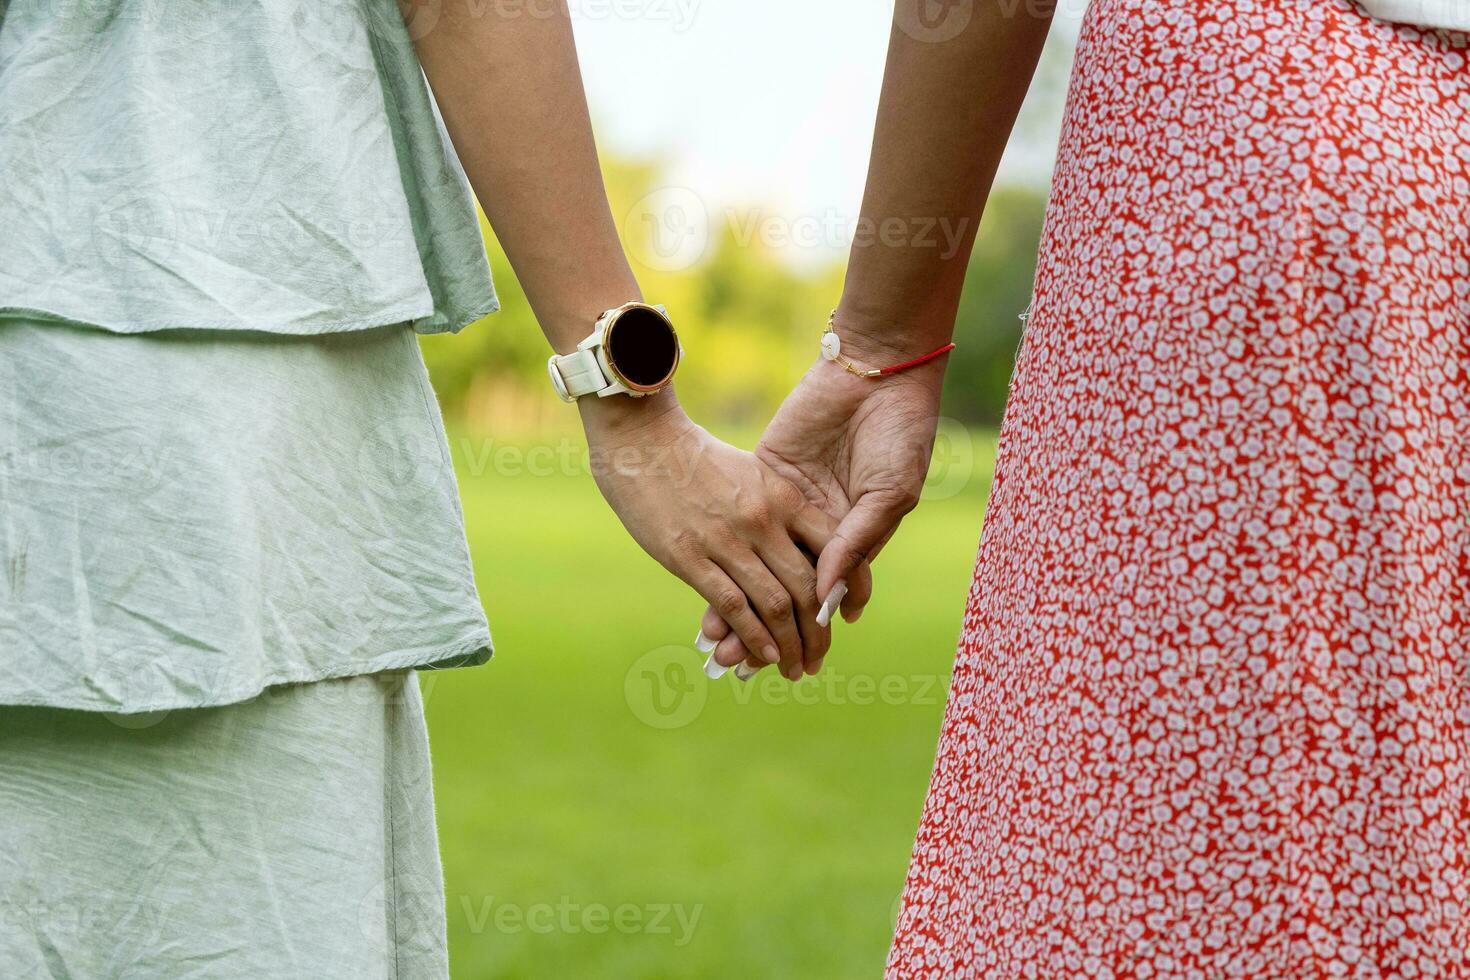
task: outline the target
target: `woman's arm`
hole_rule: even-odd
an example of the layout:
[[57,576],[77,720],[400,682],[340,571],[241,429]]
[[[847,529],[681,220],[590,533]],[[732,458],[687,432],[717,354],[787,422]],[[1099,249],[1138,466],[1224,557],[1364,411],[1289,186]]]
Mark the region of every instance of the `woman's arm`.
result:
[[[879,234],[854,243],[835,321],[846,356],[870,369],[903,362],[944,346],[951,338],[971,251],[991,185],[1044,44],[1054,10],[1050,2],[977,0],[969,25],[947,41],[928,41],[923,25],[930,0],[898,0],[862,211],[865,226],[879,228]],[[833,547],[821,556],[818,588],[830,587],[876,551],[918,501],[935,432],[944,360],[895,376],[928,389],[900,400],[889,396],[878,413],[889,421],[883,447],[863,450],[911,464],[884,474],[854,494],[852,510],[843,518]],[[935,245],[880,233],[883,228],[922,230],[932,222],[941,230]],[[855,394],[873,396],[888,380],[861,386]],[[962,16],[963,6],[946,7],[948,16]],[[869,470],[873,459],[863,458],[859,466]],[[945,248],[946,236],[959,243]],[[910,444],[889,445],[896,438]]]
[[[560,0],[511,4],[466,0],[443,0],[436,24],[415,45],[463,167],[546,336],[557,353],[569,353],[589,334],[599,312],[642,297],[621,245],[607,199],[585,99],[568,11]],[[670,407],[668,402],[614,398],[584,400],[581,405],[643,411]]]
[[[929,0],[897,0],[862,213],[835,322],[843,355],[867,369],[899,364],[944,346],[951,336],[968,262],[987,195],[1040,54],[1051,19],[1051,5],[1043,0],[975,0],[972,15],[963,3],[943,6],[944,18],[969,17],[967,25],[952,36],[947,19],[928,30]],[[877,381],[855,378],[833,363],[819,359],[776,414],[755,453],[801,488],[809,500],[841,520],[836,535],[819,557],[818,591],[824,597],[842,581],[853,585],[840,604],[845,617],[855,620],[870,597],[866,576],[852,575],[861,562],[873,557],[919,500],[936,430],[944,363],[943,358]],[[720,664],[736,664],[746,652],[711,608],[701,624],[706,636],[721,640],[714,656]]]
[[[509,5],[466,0],[442,0],[434,27],[414,42],[460,160],[550,343],[558,353],[569,353],[590,333],[600,312],[642,297],[622,249],[603,185],[565,0]],[[752,457],[724,445],[687,420],[671,388],[649,398],[585,397],[578,402],[591,449],[611,465],[594,467],[599,486],[632,535],[649,553],[723,611],[749,649],[799,675],[801,660],[830,643],[830,630],[816,626],[815,574],[792,538],[815,551],[825,544],[835,523]]]
[[[898,0],[862,209],[863,227],[878,228],[877,234],[859,237],[852,247],[837,323],[845,354],[875,366],[901,362],[942,346],[950,339],[973,244],[987,196],[1043,46],[1053,12],[1050,3],[1025,0],[1010,3],[977,0],[969,25],[947,41],[927,41],[920,19],[930,0]],[[916,234],[931,225],[937,230],[926,245]],[[950,17],[962,16],[963,4],[946,8]]]

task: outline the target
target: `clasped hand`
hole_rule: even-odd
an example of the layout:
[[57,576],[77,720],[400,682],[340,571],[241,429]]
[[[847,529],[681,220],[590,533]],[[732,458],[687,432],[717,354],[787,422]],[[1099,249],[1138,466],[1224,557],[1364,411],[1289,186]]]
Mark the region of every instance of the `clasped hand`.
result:
[[[941,373],[927,370],[874,385],[819,361],[783,404],[753,454],[726,445],[690,420],[670,391],[635,406],[610,399],[583,409],[588,438],[605,463],[594,472],[600,489],[639,545],[709,603],[699,632],[714,645],[713,660],[725,668],[740,665],[739,676],[747,680],[757,669],[774,664],[792,681],[819,670],[831,645],[830,606],[822,616],[824,600],[837,595],[844,619],[855,622],[872,595],[870,561],[918,501],[933,444]],[[655,455],[674,462],[653,472],[641,463]]]

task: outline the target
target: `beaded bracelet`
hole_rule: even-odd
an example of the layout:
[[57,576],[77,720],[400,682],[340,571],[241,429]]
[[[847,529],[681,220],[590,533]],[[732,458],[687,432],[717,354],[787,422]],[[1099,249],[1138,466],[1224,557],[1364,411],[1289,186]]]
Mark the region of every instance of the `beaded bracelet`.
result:
[[835,320],[836,312],[834,308],[821,339],[821,349],[823,358],[837,363],[850,373],[862,378],[873,379],[891,375],[936,359],[955,349],[957,345],[952,342],[934,351],[908,361],[877,369],[863,369],[841,355],[841,341],[835,330]]

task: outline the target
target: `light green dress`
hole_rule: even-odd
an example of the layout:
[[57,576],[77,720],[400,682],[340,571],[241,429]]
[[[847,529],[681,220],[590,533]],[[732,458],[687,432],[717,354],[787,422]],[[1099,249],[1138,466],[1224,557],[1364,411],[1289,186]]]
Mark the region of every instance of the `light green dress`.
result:
[[435,842],[427,742],[416,674],[399,672],[277,688],[257,699],[225,708],[127,716],[33,708],[0,710],[0,975],[10,980],[165,980],[238,977],[259,980],[416,980],[447,975],[442,875]]
[[[126,333],[176,328],[315,334],[410,322],[423,333],[456,330],[497,308],[467,182],[439,121],[396,0],[259,0],[225,4],[154,0],[10,0],[0,6],[0,284],[0,307],[41,312]],[[420,17],[417,30],[435,28]]]
[[413,332],[405,325],[314,337],[211,331],[177,331],[131,335],[0,315],[0,702],[125,713],[220,705],[249,699],[270,686],[393,669],[482,663],[490,655],[491,639],[473,577],[457,492],[438,409]]
[[483,663],[492,646],[474,582],[442,425],[414,333],[456,330],[497,308],[471,197],[434,107],[395,0],[196,4],[165,0],[12,0],[0,4],[0,621],[0,977],[444,977],[443,913],[423,715],[411,669]]

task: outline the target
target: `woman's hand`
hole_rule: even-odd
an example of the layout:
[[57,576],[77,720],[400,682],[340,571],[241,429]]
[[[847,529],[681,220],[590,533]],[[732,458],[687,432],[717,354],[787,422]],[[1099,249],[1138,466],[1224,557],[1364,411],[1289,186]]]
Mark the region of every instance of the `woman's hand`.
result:
[[[861,217],[871,227],[946,227],[958,236],[954,248],[924,248],[908,236],[863,236],[853,242],[836,323],[844,354],[870,368],[903,363],[950,341],[974,240],[989,190],[1047,35],[1054,4],[1022,16],[1003,4],[978,5],[960,33],[940,43],[911,29],[920,0],[897,2]],[[831,362],[819,362],[785,402],[756,454],[803,489],[808,498],[843,520],[837,537],[819,559],[819,590],[832,589],[863,555],[871,558],[918,499],[936,428],[943,359],[875,381],[851,377]],[[714,654],[719,663],[736,663],[741,652],[712,612],[703,619],[706,637],[723,637]],[[866,585],[854,574],[842,605],[844,616],[855,617],[867,599]],[[753,665],[748,662],[736,675],[748,680]]]
[[[825,599],[843,582],[848,588],[840,606],[844,619],[855,622],[871,596],[871,577],[866,566],[918,502],[931,457],[936,430],[943,366],[938,362],[875,381],[855,377],[833,363],[820,359],[783,403],[754,452],[775,473],[799,487],[806,500],[840,522],[829,543],[819,551],[816,590]],[[745,663],[736,674],[746,680],[761,666],[737,633],[732,633],[713,606],[702,621],[703,636],[717,642],[713,657],[724,666]],[[874,350],[871,363],[887,363],[897,355]],[[813,674],[821,667],[821,657],[806,660],[806,670]],[[825,609],[824,624],[833,610]]]
[[795,486],[752,455],[715,439],[687,417],[670,390],[646,399],[584,398],[579,402],[600,489],[629,532],[648,553],[693,588],[717,610],[728,634],[763,665],[780,662],[783,674],[799,680],[807,663],[820,660],[830,646],[830,627],[816,625],[820,605],[813,559],[831,540],[837,521],[815,506]]

